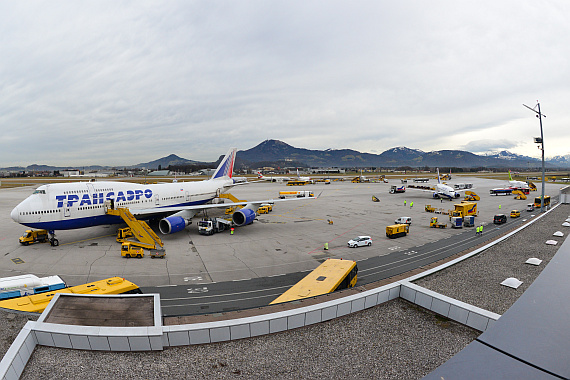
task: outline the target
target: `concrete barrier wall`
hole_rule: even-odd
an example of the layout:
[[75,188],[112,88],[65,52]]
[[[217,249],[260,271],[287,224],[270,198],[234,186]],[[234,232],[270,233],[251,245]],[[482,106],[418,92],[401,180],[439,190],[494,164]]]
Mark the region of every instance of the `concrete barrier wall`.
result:
[[475,329],[483,332],[492,326],[498,319],[500,315],[451,298],[440,294],[406,281],[401,281],[400,297],[417,305],[455,321]]
[[54,324],[41,321],[27,323],[11,346],[0,365],[0,375],[2,379],[18,379],[31,355],[36,344],[52,347],[104,351],[142,351],[161,350],[165,347],[212,343],[247,338],[289,330],[329,320],[370,308],[399,297],[439,314],[480,331],[485,331],[498,319],[498,315],[453,299],[405,281],[399,282],[327,302],[291,310],[251,317],[213,322],[170,326],[136,327],[101,327]]
[[22,329],[10,347],[0,363],[0,377],[4,380],[14,380],[19,379],[23,371],[37,344],[32,326],[33,322],[29,321]]
[[570,203],[570,186],[565,186],[559,190],[559,202],[562,204],[566,204]]
[[87,350],[110,351],[141,351],[162,350],[162,327],[106,327],[84,326],[67,325],[37,322],[32,322],[32,327],[33,333],[38,344],[45,346]]
[[247,338],[289,330],[329,320],[372,307],[399,297],[455,321],[481,331],[485,331],[501,316],[429,290],[406,281],[395,283],[344,298],[307,307],[253,317],[213,322],[182,325],[164,326],[163,345],[167,347],[212,343]]
[[372,307],[396,298],[400,297],[400,285],[395,283],[339,299],[325,302],[319,304],[286,311],[245,318],[212,322],[183,325],[163,326],[163,346],[176,346],[211,343],[252,337],[289,330],[329,320]]

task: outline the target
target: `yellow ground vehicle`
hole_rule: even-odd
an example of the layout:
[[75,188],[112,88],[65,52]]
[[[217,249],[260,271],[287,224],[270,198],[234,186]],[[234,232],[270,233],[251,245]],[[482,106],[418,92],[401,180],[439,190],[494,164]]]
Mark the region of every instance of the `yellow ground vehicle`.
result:
[[120,228],[117,233],[117,236],[116,241],[121,243],[125,241],[127,238],[132,237],[133,237],[133,234],[131,228],[127,227],[125,228]]
[[426,205],[425,207],[425,211],[428,212],[435,212],[435,208],[430,205]]
[[[219,194],[218,198],[221,198],[228,199],[232,202],[236,203],[243,202],[247,202],[244,200],[240,200],[236,197],[234,196],[230,193]],[[232,214],[238,209],[243,207],[243,205],[238,205],[240,206],[231,206],[225,209],[225,214],[228,215]]]
[[270,210],[269,209],[267,206],[262,206],[260,207],[259,207],[257,211],[259,215],[260,214],[268,214]]
[[301,186],[307,184],[307,182],[305,181],[297,180],[287,181],[287,186]]
[[26,230],[24,234],[19,239],[20,244],[27,246],[27,245],[39,242],[43,243],[48,241],[48,231],[46,230]]
[[513,190],[512,193],[514,195],[516,195],[514,199],[521,200],[526,200],[527,198],[523,191],[517,190]]
[[264,203],[266,204],[262,204],[261,207],[266,207],[270,213],[272,210],[273,205],[269,203]]
[[461,203],[457,204],[454,205],[455,208],[450,215],[450,217],[462,217],[462,218],[466,216],[477,216],[478,212],[477,211],[477,203],[473,202],[462,201]]
[[389,238],[396,238],[400,237],[405,236],[409,233],[409,225],[407,224],[397,224],[395,225],[387,226],[386,229],[386,236]]
[[121,246],[121,256],[129,258],[134,257],[139,258],[143,258],[144,256],[144,252],[143,248],[138,247],[131,243],[133,242],[124,242]]
[[510,217],[513,218],[520,217],[520,211],[516,210],[512,210],[510,214]]
[[447,224],[443,224],[438,222],[438,218],[436,217],[432,217],[430,221],[430,227],[433,228],[446,228],[447,226]]
[[[127,208],[112,208],[112,204],[105,202],[105,212],[110,215],[120,216],[126,223],[130,227],[118,230],[117,241],[122,242],[121,251],[121,255],[125,257],[135,257],[142,258],[144,254],[143,248],[151,250],[151,257],[162,257],[165,255],[164,250],[154,251],[165,246],[159,236],[150,228],[146,222],[137,220]],[[127,240],[128,234],[137,238],[138,241]]]
[[480,199],[480,197],[475,193],[471,191],[465,191],[465,201],[479,201]]
[[137,294],[141,292],[138,286],[131,282],[119,277],[113,277],[111,278],[77,286],[66,288],[44,293],[37,294],[0,301],[0,308],[15,310],[19,311],[40,313],[44,311],[55,294],[60,293],[89,294]]
[[[535,208],[540,208],[541,206],[541,196],[537,197],[536,197],[534,201]],[[550,196],[545,196],[544,199],[544,206],[549,206],[550,204]]]
[[357,274],[358,268],[356,262],[351,260],[333,259],[327,259],[327,260],[272,302],[269,304],[274,304],[302,299],[316,296],[355,286],[357,281]]
[[279,198],[284,199],[284,198],[293,197],[314,197],[314,193],[311,191],[280,191],[279,194]]

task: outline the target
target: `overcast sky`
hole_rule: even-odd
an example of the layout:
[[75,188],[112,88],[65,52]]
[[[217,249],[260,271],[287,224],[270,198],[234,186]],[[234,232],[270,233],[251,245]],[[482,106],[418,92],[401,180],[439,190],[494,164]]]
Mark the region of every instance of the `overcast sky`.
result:
[[321,150],[349,148],[374,154],[399,145],[422,150],[460,149],[480,153],[499,149],[540,158],[540,153],[532,139],[540,135],[539,120],[522,103],[534,107],[538,100],[547,118],[543,120],[546,156],[570,154],[570,14],[569,1],[420,1],[243,1],[21,1],[0,1],[0,166],[40,164],[59,165],[129,165],[150,161],[172,153],[191,160],[214,161],[232,146],[244,151],[267,139],[278,139],[296,147]]

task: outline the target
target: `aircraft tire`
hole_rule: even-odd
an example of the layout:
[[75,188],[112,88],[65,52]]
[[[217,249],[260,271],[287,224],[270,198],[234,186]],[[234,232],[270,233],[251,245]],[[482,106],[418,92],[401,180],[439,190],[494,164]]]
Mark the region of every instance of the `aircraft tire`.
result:
[[59,246],[59,242],[57,238],[56,240],[55,238],[50,241],[50,242],[52,246]]

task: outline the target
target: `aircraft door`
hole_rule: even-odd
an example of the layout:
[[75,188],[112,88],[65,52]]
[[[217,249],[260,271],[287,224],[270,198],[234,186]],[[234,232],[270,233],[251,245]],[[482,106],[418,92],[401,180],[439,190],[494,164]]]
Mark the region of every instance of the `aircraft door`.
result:
[[155,194],[155,205],[160,205],[160,199],[159,194]]
[[188,202],[192,199],[191,198],[189,191],[186,191],[185,194],[187,203]]
[[70,217],[70,207],[65,206],[64,209],[64,217]]

